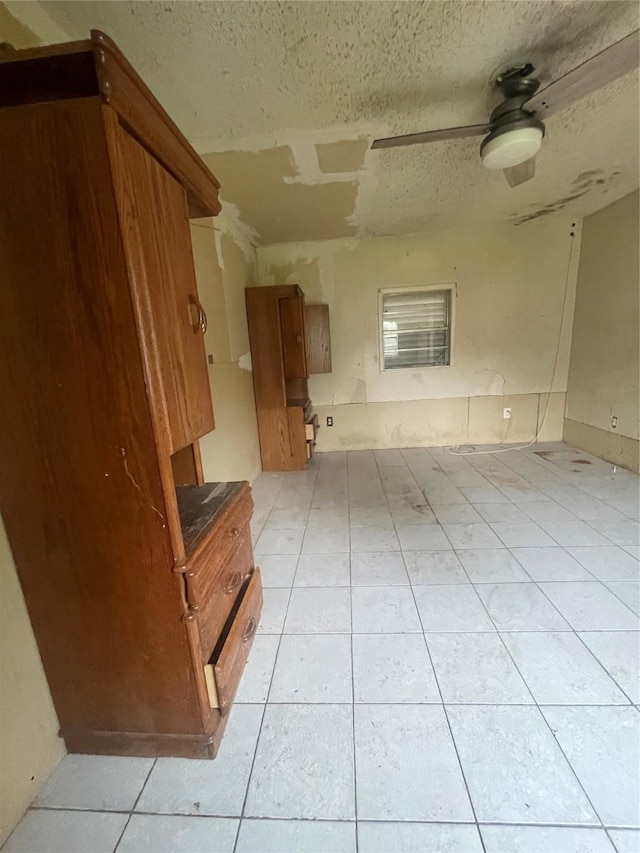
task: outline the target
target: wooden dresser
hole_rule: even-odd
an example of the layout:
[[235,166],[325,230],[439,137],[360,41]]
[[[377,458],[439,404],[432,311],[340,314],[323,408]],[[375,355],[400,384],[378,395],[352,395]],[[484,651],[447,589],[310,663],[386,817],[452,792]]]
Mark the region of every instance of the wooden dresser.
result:
[[260,615],[262,596],[259,570],[254,567],[249,524],[253,506],[248,483],[204,483],[198,439],[215,427],[203,338],[207,320],[197,295],[188,219],[219,213],[218,183],[122,55],[104,34],[92,31],[91,40],[3,54],[0,63],[0,289],[3,319],[0,340],[0,497],[2,513],[65,742],[70,752],[214,758]]
[[314,415],[308,389],[308,378],[311,372],[331,372],[331,359],[327,305],[305,306],[304,293],[297,284],[246,288],[245,292],[258,426],[263,471],[303,470],[313,455],[319,426],[318,417]]

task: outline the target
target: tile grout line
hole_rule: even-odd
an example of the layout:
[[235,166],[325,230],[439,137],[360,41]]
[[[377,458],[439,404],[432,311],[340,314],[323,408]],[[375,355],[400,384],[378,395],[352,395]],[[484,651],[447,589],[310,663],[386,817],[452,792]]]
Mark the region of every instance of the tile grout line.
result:
[[[604,828],[604,824],[599,813],[584,787],[577,773],[561,745],[552,727],[546,717],[532,692],[530,691],[534,700],[535,706],[540,716],[546,725],[566,762],[585,797],[594,814],[598,820],[601,828]],[[519,668],[517,663],[511,654],[509,648],[502,642],[513,663],[523,681],[526,682]],[[563,705],[558,707],[573,707],[571,706]],[[545,707],[554,707],[552,706],[542,706]]]
[[[238,843],[243,820],[246,818],[245,812],[257,754],[261,738],[274,676],[277,664],[288,612],[294,587],[304,537],[304,533],[300,545],[300,549],[297,554],[296,566],[290,587],[282,623],[282,628],[279,634],[278,642],[272,671],[263,706],[260,724],[253,754],[242,804],[238,818],[238,826],[233,847],[233,853],[236,853]],[[310,511],[312,501],[310,501],[308,514]]]
[[[458,750],[451,727],[439,681],[425,634],[421,615],[417,603],[413,586],[409,577],[410,586],[412,598],[419,622],[422,628],[422,636],[434,679],[441,701],[441,705],[449,733],[465,788],[467,796],[474,820],[477,834],[479,838],[483,853],[486,853],[485,844],[478,823],[478,819]],[[392,516],[395,531],[399,541],[398,533],[395,524],[395,520]],[[387,505],[390,510],[390,507],[387,499]],[[404,553],[402,557],[404,563]]]
[[[357,827],[358,821],[358,806],[357,773],[356,738],[355,709],[355,673],[353,647],[353,583],[351,559],[351,553],[349,553],[350,595],[350,610],[351,624],[350,641],[351,663],[351,687],[352,701],[351,705],[353,749],[353,785],[355,828],[355,853],[359,852],[359,836]],[[350,504],[349,506],[349,515],[350,513]]]
[[[422,631],[409,634],[405,636],[415,636],[421,632],[427,649],[427,652],[439,693],[442,701],[437,703],[393,703],[391,704],[408,705],[406,704],[434,705],[441,704],[444,710],[448,725],[450,734],[461,770],[475,819],[475,824],[468,821],[444,821],[419,820],[411,822],[429,825],[430,824],[437,824],[470,825],[475,825],[479,830],[481,826],[489,826],[493,825],[500,826],[548,826],[553,827],[564,826],[572,828],[581,827],[589,828],[598,831],[604,830],[607,836],[611,841],[609,831],[615,828],[626,829],[632,829],[625,826],[617,827],[606,827],[603,822],[586,792],[571,763],[568,759],[547,719],[541,709],[551,707],[557,707],[561,708],[572,707],[571,705],[554,703],[556,704],[547,703],[541,704],[537,702],[533,696],[533,704],[528,704],[522,703],[522,707],[536,707],[545,720],[547,727],[551,730],[554,741],[557,745],[566,762],[569,766],[579,785],[587,799],[595,815],[600,822],[599,826],[592,824],[560,824],[556,823],[544,824],[531,824],[515,822],[489,821],[485,821],[479,822],[475,814],[475,808],[471,799],[466,780],[455,742],[446,711],[447,704],[453,705],[458,704],[465,706],[480,706],[484,705],[488,706],[501,707],[501,705],[496,705],[496,703],[444,703],[436,671],[432,661],[428,641],[429,633],[440,633],[438,632],[426,632],[422,623],[422,618],[418,609],[415,594],[415,586],[412,582],[410,577],[407,572],[409,583],[413,598],[414,604],[418,613],[419,620],[422,627]],[[236,838],[234,844],[234,851],[238,843],[241,823],[245,818],[245,810],[251,779],[253,773],[258,747],[262,733],[267,705],[270,704],[288,704],[286,703],[269,703],[269,698],[270,694],[279,653],[283,638],[286,621],[291,601],[296,577],[298,570],[301,553],[302,543],[296,555],[296,564],[292,581],[290,587],[288,587],[289,591],[283,619],[282,628],[279,633],[279,635],[273,669],[271,675],[261,718],[260,727],[256,741],[256,745],[253,752],[253,758],[247,782],[243,804],[240,817],[233,816],[195,815],[190,815],[190,817],[201,817],[210,818],[219,817],[225,819],[229,818],[238,820],[238,829],[236,833]],[[150,776],[156,764],[155,759],[147,774],[146,778],[131,810],[126,811],[91,809],[58,809],[50,807],[44,807],[30,806],[28,811],[72,811],[104,813],[114,813],[128,815],[128,818],[116,844],[116,851],[120,846],[123,838],[134,814],[156,814],[151,812],[149,813],[143,811],[139,812],[135,811],[136,807],[142,796],[148,782]],[[565,487],[568,494],[570,489],[580,490],[588,499],[595,501],[601,501],[602,504],[610,506],[624,516],[624,521],[635,521],[635,520],[600,497],[597,497],[593,491],[589,491],[580,485],[576,485],[574,481],[568,477],[558,477],[558,488]],[[595,654],[586,644],[578,632],[578,629],[574,628],[573,625],[566,620],[569,627],[565,630],[559,631],[553,631],[550,633],[568,634],[570,632],[577,636],[580,641],[580,648],[586,648],[587,651],[606,675],[610,678],[623,695],[628,699],[625,692],[620,686],[604,664],[601,663]],[[352,677],[352,725],[354,733],[354,786],[356,783],[355,752],[355,712],[356,708],[355,695],[355,689],[353,663],[354,648],[353,641],[354,634],[353,627],[353,601],[350,594],[351,620],[351,631],[349,632],[351,640],[351,655]],[[529,691],[531,691],[527,682],[524,678],[515,660],[509,650],[502,635],[510,633],[514,634],[525,633],[543,633],[540,631],[532,631],[531,629],[518,631],[506,631],[502,632],[496,627],[494,631],[449,632],[443,633],[462,633],[466,634],[487,633],[491,634],[496,633],[500,636],[501,642],[505,648],[517,671]],[[513,468],[507,463],[498,462],[495,456],[489,454],[488,458],[495,460],[497,464],[503,464],[512,471],[519,477],[539,490],[538,491],[546,497],[543,499],[556,503],[568,512],[571,512],[568,507],[565,507],[551,495],[545,491],[545,485],[530,482],[527,476],[516,468]],[[386,482],[381,475],[381,469],[382,461],[379,461],[375,451],[371,451],[371,455],[378,471],[378,478],[381,484],[387,506],[390,512],[392,498],[395,500],[402,497],[402,493],[393,489],[387,492],[387,486]],[[598,583],[612,594],[616,600],[623,604],[623,606],[635,615],[636,615],[631,606],[621,599],[614,591],[610,589],[605,582],[593,576],[593,581],[557,581],[554,583]],[[606,628],[602,629],[585,629],[584,633],[591,633],[595,634],[604,633],[609,633],[613,634],[620,633],[633,633],[634,629],[625,628],[623,629],[613,629]],[[304,528],[303,540],[308,528],[309,518],[313,501],[313,495],[315,492],[321,468],[315,469],[314,484],[310,505],[307,511],[307,521]],[[561,615],[563,619],[565,618],[562,613],[541,587],[540,584],[547,583],[544,581],[536,581],[532,578],[531,582],[537,586],[554,609]],[[350,580],[349,589],[353,590],[353,579],[351,565],[351,523],[348,524],[349,552],[349,564]],[[578,707],[611,707],[615,708],[626,707],[630,705],[622,705],[614,703],[596,703],[585,705],[581,703]],[[398,541],[399,552],[406,569],[405,551],[400,545],[398,534],[398,528],[396,524],[395,518],[391,515],[393,527]],[[455,470],[464,470],[464,468],[456,469],[443,468],[438,464],[440,470],[457,489],[455,482],[451,479],[452,470],[455,474]],[[609,547],[614,547],[624,552],[625,546],[620,545],[604,534],[600,533],[596,528],[592,528],[598,533],[606,539],[608,539],[610,544]],[[406,462],[402,466],[398,466],[399,470],[406,471],[417,486],[417,481],[413,471]],[[385,821],[369,820],[363,819],[358,822],[357,813],[357,790],[356,793],[355,802],[356,813],[355,822],[357,827],[357,822],[377,824]],[[469,579],[469,585],[473,586],[478,595],[476,587],[482,585],[483,581],[476,585],[470,578],[464,566],[462,566],[464,573]],[[521,509],[522,502],[518,503],[512,501],[509,497],[505,495],[509,504],[518,507],[527,516],[527,512]],[[351,520],[351,505],[348,490],[347,492],[347,509],[349,520]],[[524,453],[518,452],[516,458],[522,457],[522,464],[524,465],[525,461],[529,461],[530,457]],[[593,527],[589,522],[593,520],[582,519],[575,515],[576,521],[585,524],[589,527]],[[530,460],[540,466],[543,470],[547,471],[547,465],[540,460]],[[290,820],[290,818],[257,818],[257,820],[265,820],[269,821],[284,820]],[[434,458],[434,454],[430,454],[428,450],[424,448],[425,452],[435,465],[437,462],[437,458]],[[272,500],[271,506],[267,515],[267,520],[269,513],[273,510],[274,504],[278,501],[276,496]],[[572,546],[561,545],[558,541],[558,545],[564,553],[568,553],[567,548]],[[355,472],[362,470],[366,475],[368,467],[361,469],[357,464],[354,468]],[[476,469],[474,465],[468,465],[475,471],[483,477],[482,469]],[[593,480],[601,480],[605,483],[610,479],[606,477],[599,478],[594,475]],[[278,494],[282,492],[284,481],[279,479],[279,487]],[[544,530],[538,522],[529,517],[529,521]],[[504,545],[505,549],[519,563],[516,556],[511,553],[511,549]],[[483,582],[500,584],[519,582],[517,581],[504,581],[502,582]],[[403,587],[407,584],[383,584],[391,586]],[[331,634],[344,634],[347,632],[328,632]],[[465,505],[475,506],[472,502],[468,500]],[[349,456],[345,454],[345,466],[348,462]],[[419,584],[416,586],[428,587],[433,585],[429,584],[424,585]],[[507,454],[506,456],[515,464],[515,460]],[[629,550],[628,552],[633,559],[637,558]],[[452,545],[454,555],[458,556],[458,553]],[[338,822],[352,823],[355,821],[349,820]],[[327,636],[327,632],[321,632],[320,636]],[[515,703],[509,703],[506,707],[513,707]],[[484,841],[480,832],[480,839],[484,847]],[[451,541],[445,531],[446,541]],[[582,567],[588,574],[592,574],[588,569]],[[637,708],[637,704],[632,703],[630,707]],[[313,704],[320,704],[318,703],[299,703],[304,705]],[[522,566],[524,573],[528,574],[527,570]],[[497,624],[489,616],[493,625]],[[309,633],[305,632],[302,636],[309,636]],[[390,704],[388,703],[369,703],[372,704]],[[384,636],[384,632],[380,632],[379,636]],[[302,821],[309,819],[303,818],[298,819]],[[493,485],[490,480],[486,481],[491,485]],[[481,598],[481,604],[486,608]],[[358,843],[356,829],[356,844]],[[492,525],[485,520],[488,526]],[[372,585],[373,588],[381,585]],[[255,703],[241,703],[244,704],[257,704]],[[335,703],[322,703],[325,704],[337,704]],[[523,502],[528,505],[531,502]],[[552,540],[554,537],[548,534]],[[329,818],[326,822],[332,822]],[[263,525],[261,532],[265,529]],[[424,490],[420,490],[424,495]],[[462,584],[462,586],[467,586],[467,584]],[[512,546],[516,548],[521,546]],[[451,585],[449,584],[440,584],[443,585]],[[392,479],[391,483],[395,482]],[[545,547],[543,546],[535,546],[538,547]],[[518,707],[521,704],[517,703]],[[401,483],[403,479],[401,476]],[[595,489],[596,485],[592,487]],[[551,485],[555,485],[553,482]]]
[[[577,639],[581,646],[585,648],[606,674],[611,679],[613,683],[629,701],[633,706],[633,702],[612,674],[608,670],[598,659],[579,635],[578,631],[569,620],[567,620],[557,607],[556,609],[571,628],[571,632]],[[625,632],[625,629],[597,629],[591,633],[606,633]],[[553,602],[542,588],[534,581],[547,600],[555,607]],[[618,705],[615,707],[626,707],[623,705]],[[605,586],[599,580],[600,586]],[[587,628],[584,632],[590,632]],[[570,632],[561,632],[565,634]]]
[[[598,664],[615,685],[629,701],[633,704],[625,692],[612,675],[588,648],[586,645],[578,635],[577,631],[569,621],[564,616],[534,578],[530,576],[526,569],[526,567],[522,566],[523,570],[531,577],[531,582],[534,583],[539,590],[559,614],[564,621],[570,626],[570,632],[565,631],[560,633],[573,633],[577,638],[583,647],[584,646]],[[510,651],[504,642],[500,630],[494,620],[492,619],[496,625],[496,629],[503,645],[513,662],[525,685],[534,699],[535,700],[529,686],[512,656]],[[593,575],[592,576],[597,582],[604,586],[600,580]],[[558,543],[559,547],[566,552],[566,547]],[[516,559],[518,563],[520,563],[515,555],[511,555]],[[504,633],[514,633],[516,632],[504,631]],[[618,705],[617,707],[626,707],[623,705]],[[507,548],[510,554],[512,549]],[[582,566],[590,574],[589,570]],[[573,581],[567,581],[564,583],[570,583]],[[491,619],[491,617],[487,610],[487,614]],[[531,632],[534,633],[543,633],[541,632]],[[537,700],[534,704],[538,705]],[[484,601],[481,600],[484,607]],[[517,632],[521,634],[525,632]],[[570,553],[569,556],[573,556]],[[548,631],[544,633],[550,633]],[[552,631],[551,633],[556,633]]]
[[[400,553],[402,554],[403,562],[404,560],[404,554],[402,550],[403,549],[400,549]],[[389,505],[388,502],[388,495],[386,495],[386,491],[385,490],[385,494],[387,498],[387,505]],[[352,650],[352,666],[353,664],[353,648]],[[355,712],[355,702],[353,702],[354,710]],[[298,553],[298,561],[300,555]],[[351,632],[352,636],[353,638],[353,632]],[[351,555],[351,552],[349,552],[349,555]],[[384,488],[384,483],[383,485],[383,490]],[[395,522],[394,524],[394,529],[395,527]],[[412,587],[413,589],[413,585],[411,585]],[[350,529],[350,524],[349,527]],[[397,533],[397,528],[396,531]],[[565,546],[560,546],[563,547]],[[465,572],[466,574],[466,569]],[[281,636],[282,638],[282,633]],[[571,630],[573,630],[572,628]],[[297,569],[296,570],[297,572]],[[292,585],[293,587],[293,584]],[[575,631],[574,632],[575,634]],[[526,685],[526,682],[525,683]],[[528,685],[527,686],[528,688]]]
[[[572,482],[547,468],[550,463],[537,458],[533,461],[545,471],[554,475],[559,481],[558,485],[562,484],[566,484],[566,487],[576,489],[583,492],[588,499],[599,501],[607,505],[611,508],[619,512],[616,508],[612,506],[605,500],[601,498],[597,498],[580,486],[577,486]],[[513,468],[505,461],[505,465],[508,467],[523,479],[527,480],[518,470]],[[588,523],[588,519],[581,519],[573,513],[572,513],[570,509],[562,504],[560,504],[565,509],[577,518],[577,519]],[[550,493],[543,487],[538,490],[547,495]],[[556,500],[552,495],[549,499]],[[530,459],[530,456],[525,456],[525,459]],[[553,481],[551,485],[556,485]],[[536,483],[533,483],[534,487],[536,487]],[[623,512],[622,515],[626,515]]]
[[[540,582],[532,578],[533,583],[535,583],[548,601],[560,614],[565,621],[569,624],[572,633],[573,633],[577,636],[580,641],[581,639],[578,635],[577,630],[568,621],[564,616],[558,609],[554,603],[548,596],[544,590],[539,586]],[[605,583],[594,575],[593,574],[592,572],[585,567],[578,561],[579,565],[589,574],[593,577],[594,581],[607,588]],[[585,519],[581,519],[578,517],[567,508],[562,506],[561,504],[557,504],[560,506],[566,511],[570,513],[574,518],[576,520],[579,522],[587,523],[589,522]],[[564,545],[559,542],[558,541],[558,546],[572,557],[572,555],[567,550],[568,547],[573,547],[571,546]],[[615,680],[602,664],[598,661],[594,654],[594,657],[598,663],[606,673],[608,675],[613,679],[616,684]],[[600,631],[619,630],[621,631],[625,629],[599,629]],[[596,500],[601,500],[597,498],[593,498],[592,496],[585,492],[591,499]],[[576,582],[582,582],[584,583],[585,581],[569,581],[565,581],[565,583]],[[611,542],[614,547],[621,547],[615,543]],[[552,498],[551,497],[551,501],[555,503],[559,503]],[[518,474],[520,473],[516,470],[518,469],[510,469],[516,471],[514,472]],[[535,523],[537,523],[534,519],[530,519]],[[612,707],[625,707],[623,706],[615,706],[615,705]],[[517,556],[513,555],[516,559],[517,561]],[[601,546],[592,546],[595,547],[603,547]],[[587,582],[591,583],[593,581],[586,581]],[[513,632],[504,632],[507,633],[515,633]],[[522,478],[526,480],[526,476]],[[523,565],[523,570],[524,568],[526,572],[526,569]],[[508,466],[508,463],[506,463],[509,468],[510,467],[512,466]],[[586,644],[583,643],[587,649]],[[544,492],[544,489],[540,490]],[[512,551],[511,550],[510,547],[508,550]],[[562,633],[568,633],[566,631]],[[553,538],[550,533],[549,535]],[[512,546],[515,547],[520,547],[518,546]],[[605,503],[604,500],[603,503]],[[519,559],[518,562],[520,562]],[[509,651],[508,648],[507,651]],[[592,525],[587,525],[590,526]],[[600,531],[595,531],[598,532]],[[572,558],[575,559],[577,558]],[[514,663],[515,665],[515,660]]]
[[[531,707],[537,703],[533,702],[500,702],[484,700],[480,701],[449,701],[443,702],[439,700],[425,701],[421,700],[397,702],[391,701],[356,701],[355,705],[412,705],[438,705],[445,704],[451,707],[463,707],[467,706],[480,707]],[[600,708],[623,709],[637,707],[633,703],[625,704],[608,702],[604,703],[590,703],[570,704],[557,702],[538,703],[540,708]],[[350,705],[350,701],[331,702],[285,701],[272,702],[268,705],[311,705],[315,706]],[[405,637],[417,637],[428,640],[429,635],[421,632],[410,633],[402,633],[398,635]],[[48,810],[57,811],[62,809],[56,807],[32,806],[32,810]],[[398,632],[394,633],[361,635],[358,636],[396,636]],[[266,704],[257,702],[237,703],[244,706]],[[102,811],[99,809],[83,809],[79,808],[75,810]],[[494,637],[497,632],[484,632]],[[321,635],[303,635],[306,636],[332,636],[323,634]],[[136,814],[143,813],[139,810]]]
[[[588,629],[577,629],[560,610],[542,587],[541,583],[550,583],[547,581],[539,582],[534,580],[533,582],[544,596],[559,614],[569,627],[570,631],[576,634],[578,630],[590,630]],[[640,630],[640,623],[636,629],[620,628],[606,628],[594,629],[602,632],[615,631],[622,631],[629,630],[636,631]],[[596,583],[604,589],[608,589],[603,582],[596,579]],[[570,581],[565,583],[594,583],[591,581]],[[626,608],[637,618],[636,614],[630,608]]]
[[[617,593],[609,588],[605,582],[601,582],[610,593],[622,604],[633,613],[633,615],[640,618],[638,613],[632,609],[628,603],[623,600]],[[613,583],[635,583],[636,581],[631,580],[629,581],[610,581]],[[621,630],[635,630],[633,629],[618,629]]]
[[[479,820],[477,826],[494,826],[566,828],[574,829],[578,828],[598,830],[623,830],[640,833],[640,826],[631,826],[627,824],[605,824],[601,826],[584,822],[571,823],[567,822],[549,823],[488,820]],[[387,823],[414,823],[427,825],[476,826],[473,820],[454,820],[441,818],[433,819],[391,820],[387,818],[360,818],[358,822],[376,825]],[[163,817],[179,817],[200,820],[221,820],[240,821],[238,815],[226,814],[186,814],[182,812],[166,812],[138,811],[134,816]],[[274,817],[250,817],[245,819],[267,822],[287,822],[292,820],[310,824],[321,823],[334,823],[353,824],[357,821],[352,818],[302,818]],[[113,814],[126,815],[131,813],[122,810],[86,809],[75,807],[38,807],[27,811],[71,812],[85,814]],[[350,703],[336,703],[344,705]]]
[[[583,792],[589,804],[597,818],[600,822],[600,826],[604,829],[603,823],[598,812],[595,808],[581,782],[577,774],[572,765],[561,746],[550,725],[542,711],[529,686],[522,673],[505,642],[499,630],[497,625],[490,615],[487,610],[487,614],[496,627],[496,631],[500,639],[501,644],[505,649],[514,666],[527,690],[532,698],[535,706],[537,708],[539,715],[543,718],[545,723],[551,732],[555,742],[564,758],[572,773],[576,779],[580,788]],[[545,597],[554,608],[565,622],[563,615],[549,598],[532,578],[532,582],[538,587]],[[425,643],[426,643],[431,663],[439,690],[440,690],[437,675],[435,668],[431,659],[430,651],[428,648],[428,643],[426,635],[426,632],[424,632],[425,637]],[[604,666],[598,662],[601,667],[606,674],[613,680],[614,685],[621,689],[617,683],[608,672]],[[444,703],[444,699],[442,696],[443,702],[443,706],[449,727],[451,726],[448,719],[448,715],[446,711],[446,703]],[[569,624],[571,629],[571,633],[577,636],[577,632],[570,623],[566,623]],[[474,813],[475,817],[475,809],[468,790],[468,785],[467,789]],[[457,746],[453,737],[453,733],[451,730],[451,735],[457,754]],[[419,610],[417,607],[417,602],[415,602],[419,617],[422,623],[422,618]],[[630,707],[623,705],[616,705],[612,707]],[[480,599],[485,610],[486,612],[486,607],[483,600]],[[578,638],[582,645],[586,647],[586,644],[582,643],[581,638]],[[458,761],[459,759],[461,770],[462,768],[462,763],[461,763],[458,754]],[[624,692],[625,691],[621,691],[626,698],[629,699]],[[566,548],[559,543],[557,544],[564,549]],[[425,499],[426,497],[429,504],[428,498],[425,491]],[[451,541],[447,535],[447,539],[451,542]],[[413,592],[413,584],[411,584],[412,590]],[[482,840],[483,846],[484,848],[484,840]],[[455,549],[454,547],[454,552],[457,553]],[[510,551],[507,547],[507,549],[510,554]],[[532,520],[535,525],[536,522]],[[465,779],[465,786],[466,784],[466,777]],[[567,707],[566,706],[559,706],[561,707]],[[424,631],[424,625],[422,630]],[[531,705],[526,707],[532,707]],[[446,531],[444,531],[446,536]],[[528,574],[525,569],[526,574]],[[463,773],[464,778],[464,770]],[[410,580],[411,583],[411,577]],[[476,821],[477,824],[477,818]]]
[[[584,648],[602,670],[619,690],[632,707],[634,704],[633,700],[630,698],[625,689],[621,686],[613,675],[598,658],[585,642],[578,632],[574,629],[573,633]],[[627,705],[619,704],[614,707],[628,707]],[[580,632],[584,634],[589,632]]]
[[141,787],[132,807],[129,811],[128,817],[122,831],[114,848],[114,853],[117,853],[118,848],[129,825],[133,816],[134,816],[136,807],[141,798],[152,772],[156,765],[158,759],[156,756],[153,760],[150,768]]
[[[442,701],[443,710],[450,736],[456,755],[475,822],[476,830],[479,837],[482,850],[486,853],[485,841],[479,824],[475,806],[471,794],[451,725],[449,717],[437,673],[431,654],[427,637],[421,615],[415,599],[415,592],[410,578],[409,578],[416,608],[421,625],[423,629],[423,635],[426,649],[436,682]],[[475,587],[473,587],[475,593],[492,624],[496,625],[487,610]],[[471,579],[460,559],[458,559],[471,583]],[[527,689],[531,695],[528,685],[523,681]],[[431,506],[428,500],[426,493],[424,493],[428,504]],[[445,535],[452,545],[451,541],[445,531]],[[457,557],[457,553],[454,548],[454,552]]]

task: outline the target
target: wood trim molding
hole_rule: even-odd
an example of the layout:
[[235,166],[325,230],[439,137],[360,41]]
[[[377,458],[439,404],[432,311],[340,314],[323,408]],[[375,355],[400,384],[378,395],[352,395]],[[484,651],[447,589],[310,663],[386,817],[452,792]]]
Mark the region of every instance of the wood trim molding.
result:
[[91,30],[91,40],[12,51],[0,52],[0,107],[10,107],[73,98],[99,97],[117,113],[120,121],[186,190],[190,218],[216,216],[221,209],[218,193],[220,184],[132,66],[111,39],[100,30]]
[[246,299],[255,298],[286,298],[304,295],[302,290],[298,284],[289,284],[285,285],[255,286],[245,288],[245,295]]
[[112,40],[100,30],[91,30],[91,37],[97,72],[99,90],[103,100],[115,110],[131,132],[163,165],[184,187],[187,193],[189,205],[189,214],[191,218],[214,216],[220,212],[221,206],[218,197],[219,183],[137,73]]

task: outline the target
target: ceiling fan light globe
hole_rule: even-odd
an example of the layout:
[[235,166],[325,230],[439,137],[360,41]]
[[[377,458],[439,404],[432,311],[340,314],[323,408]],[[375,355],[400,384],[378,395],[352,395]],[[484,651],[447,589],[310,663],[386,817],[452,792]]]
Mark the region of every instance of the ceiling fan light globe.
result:
[[543,130],[537,127],[522,127],[504,132],[492,139],[488,139],[481,149],[482,165],[489,169],[501,170],[521,164],[536,155],[540,149],[543,137]]

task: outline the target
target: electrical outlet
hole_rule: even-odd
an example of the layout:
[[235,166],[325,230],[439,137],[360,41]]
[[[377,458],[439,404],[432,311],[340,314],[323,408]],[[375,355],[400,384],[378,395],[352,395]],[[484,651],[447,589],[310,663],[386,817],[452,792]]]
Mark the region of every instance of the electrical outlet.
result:
[[617,416],[612,416],[611,421],[611,426],[613,429],[617,428],[617,420],[618,422]]
[[214,363],[214,359],[212,354],[208,354],[208,362],[209,364],[213,364]]
[[506,407],[504,408],[503,409],[503,419],[510,419],[511,417],[511,409],[510,407]]
[[333,417],[331,416],[327,416],[326,421],[327,428],[328,427],[332,427],[333,425]]

